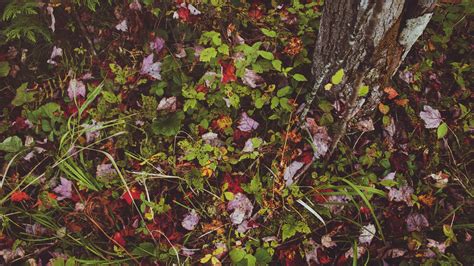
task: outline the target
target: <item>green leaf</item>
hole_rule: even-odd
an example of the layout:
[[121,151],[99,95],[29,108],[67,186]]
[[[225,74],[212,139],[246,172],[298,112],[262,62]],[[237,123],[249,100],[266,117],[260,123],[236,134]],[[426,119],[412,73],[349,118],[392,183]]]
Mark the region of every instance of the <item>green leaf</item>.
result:
[[448,125],[444,122],[440,124],[437,129],[437,137],[438,139],[442,139],[447,134],[448,130]]
[[365,85],[364,85],[360,87],[358,94],[359,97],[362,97],[368,94],[369,91],[369,87]]
[[182,121],[183,121],[185,117],[184,112],[180,111],[177,112],[173,114],[169,114],[159,118],[154,121],[151,126],[154,134],[159,135],[167,136],[168,137],[176,135],[180,129],[182,125]]
[[324,112],[330,112],[333,108],[332,104],[329,101],[323,100],[318,104],[318,107]]
[[272,259],[272,258],[271,254],[265,249],[263,248],[257,248],[256,253],[255,251],[255,256],[259,265],[263,264],[266,265],[270,263]]
[[273,97],[271,100],[271,107],[270,105],[271,109],[272,109],[276,108],[279,104],[279,102],[280,102],[278,97]]
[[226,44],[222,44],[222,45],[218,47],[218,51],[222,54],[227,55],[229,55],[229,46]]
[[295,79],[297,81],[307,81],[306,77],[304,75],[300,74],[296,73],[298,74],[295,74],[292,76],[294,80]]
[[234,249],[229,252],[229,255],[232,261],[232,262],[236,263],[242,260],[247,254],[243,249],[237,248],[238,249]]
[[5,77],[9,74],[10,70],[10,67],[8,62],[7,61],[3,61],[1,62],[0,63],[0,77]]
[[296,227],[291,224],[284,224],[282,228],[282,241],[284,241],[289,238],[290,238],[296,234]]
[[263,97],[262,97],[255,99],[255,106],[257,109],[261,109],[262,108],[266,101]]
[[225,193],[224,191],[224,196],[226,200],[230,201],[234,199],[234,194],[232,192],[228,191],[226,191]]
[[261,30],[263,34],[269,37],[273,37],[272,38],[277,36],[277,33],[276,32],[272,30],[268,30],[264,28],[261,29]]
[[282,88],[277,91],[277,95],[278,97],[282,97],[287,95],[291,93],[292,90],[290,86],[286,86]]
[[16,93],[15,97],[12,102],[13,105],[16,106],[20,106],[26,103],[32,102],[36,99],[34,97],[36,93],[37,92],[27,92],[26,90],[28,83],[23,83],[21,86],[16,89]]
[[339,84],[342,80],[344,75],[344,71],[343,69],[339,69],[331,78],[331,83],[335,85]]
[[277,71],[281,71],[282,69],[282,61],[277,59],[272,61],[272,65]]
[[271,52],[265,51],[260,51],[262,50],[258,51],[258,54],[264,58],[268,60],[273,60],[274,58],[273,54]]
[[201,51],[200,57],[200,61],[203,62],[210,62],[211,59],[216,57],[217,53],[216,49],[212,47],[208,48],[207,48]]
[[0,151],[2,151],[14,153],[19,151],[23,146],[21,139],[17,136],[11,136],[7,138],[1,143],[0,144]]
[[162,96],[164,93],[164,88],[168,87],[167,86],[167,82],[165,81],[161,81],[153,83],[151,87],[150,88],[150,93],[152,93],[158,96]]

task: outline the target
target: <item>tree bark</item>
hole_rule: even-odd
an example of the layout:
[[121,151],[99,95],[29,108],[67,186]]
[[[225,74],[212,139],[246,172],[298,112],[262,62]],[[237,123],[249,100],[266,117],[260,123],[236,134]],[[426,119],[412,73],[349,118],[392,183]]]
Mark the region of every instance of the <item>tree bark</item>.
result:
[[[312,70],[315,80],[314,85],[308,97],[300,118],[304,119],[311,108],[311,104],[318,93],[325,94],[329,99],[340,101],[344,109],[345,124],[355,116],[369,116],[379,103],[384,87],[395,73],[414,43],[422,33],[431,18],[436,0],[330,0],[325,3],[321,20],[318,38],[315,47]],[[322,89],[339,69],[343,69],[345,74],[341,83],[333,87],[328,91]],[[359,87],[363,84],[368,85],[370,89],[369,94],[364,97],[357,97]]]

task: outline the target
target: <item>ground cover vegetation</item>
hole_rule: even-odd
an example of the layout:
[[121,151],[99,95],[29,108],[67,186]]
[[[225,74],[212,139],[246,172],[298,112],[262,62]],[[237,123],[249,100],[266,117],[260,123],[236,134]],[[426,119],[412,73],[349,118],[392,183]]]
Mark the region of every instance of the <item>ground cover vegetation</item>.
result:
[[[359,265],[473,265],[474,202],[471,176],[474,118],[472,114],[473,4],[467,0],[445,0],[437,3],[431,21],[394,76],[384,88],[380,103],[369,117],[348,122],[346,133],[333,145],[339,121],[344,115],[344,102],[322,94],[313,99],[309,109],[305,104],[315,79],[310,72],[324,1],[223,1],[79,0],[57,1],[18,0],[0,2],[0,264],[35,265],[195,265]],[[346,74],[342,68],[323,86],[325,91],[335,90]],[[375,88],[361,86],[356,97],[369,97]]]

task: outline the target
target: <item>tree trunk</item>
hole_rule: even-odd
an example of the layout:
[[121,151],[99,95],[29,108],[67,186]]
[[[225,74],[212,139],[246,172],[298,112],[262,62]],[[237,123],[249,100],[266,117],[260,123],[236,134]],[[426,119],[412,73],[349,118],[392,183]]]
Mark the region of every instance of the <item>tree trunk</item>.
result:
[[[315,79],[315,83],[308,97],[306,106],[301,115],[303,119],[311,108],[311,104],[317,93],[322,93],[334,101],[338,101],[344,109],[339,132],[345,132],[347,124],[355,115],[360,116],[370,115],[381,99],[382,90],[395,73],[412,46],[424,30],[432,16],[435,0],[330,0],[325,3],[320,25],[319,33],[314,52],[312,72]],[[342,82],[327,91],[322,89],[339,69],[344,69],[344,76]],[[369,93],[364,97],[358,97],[358,90],[362,84],[370,86]],[[334,139],[333,143],[337,144],[340,139]]]

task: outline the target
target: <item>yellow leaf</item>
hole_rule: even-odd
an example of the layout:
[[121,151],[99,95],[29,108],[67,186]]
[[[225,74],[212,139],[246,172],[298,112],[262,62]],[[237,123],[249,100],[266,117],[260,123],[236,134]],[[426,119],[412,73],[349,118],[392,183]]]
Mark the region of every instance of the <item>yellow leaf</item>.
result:
[[202,263],[207,263],[212,257],[212,255],[211,254],[207,254],[199,261]]
[[330,91],[333,85],[332,83],[329,83],[325,85],[324,88],[324,89],[328,91],[329,89]]

